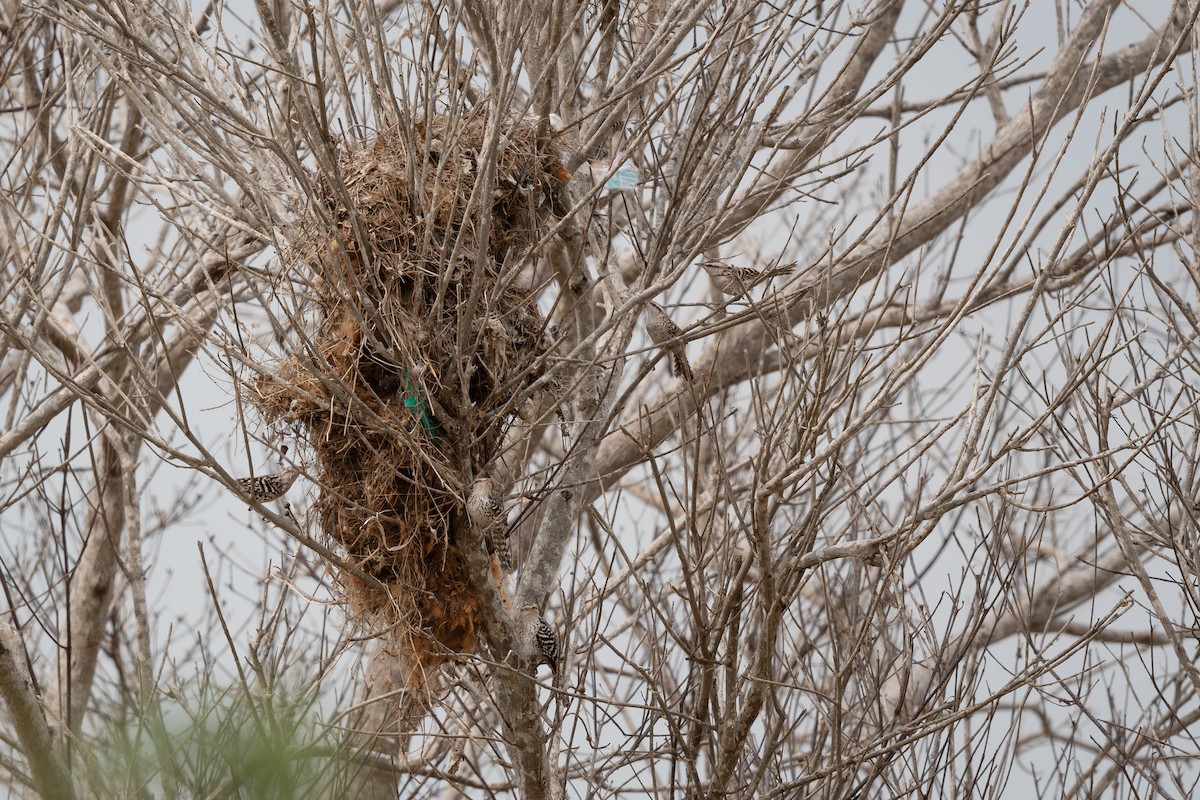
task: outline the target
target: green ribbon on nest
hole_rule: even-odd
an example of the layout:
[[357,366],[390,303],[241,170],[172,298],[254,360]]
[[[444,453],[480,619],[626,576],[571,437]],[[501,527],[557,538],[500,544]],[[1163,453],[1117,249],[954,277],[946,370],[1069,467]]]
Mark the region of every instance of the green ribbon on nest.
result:
[[408,408],[413,410],[414,416],[418,417],[424,431],[435,442],[437,438],[437,428],[429,414],[428,410],[419,393],[410,378],[407,370],[403,370],[403,376],[405,381],[406,393],[403,404]]

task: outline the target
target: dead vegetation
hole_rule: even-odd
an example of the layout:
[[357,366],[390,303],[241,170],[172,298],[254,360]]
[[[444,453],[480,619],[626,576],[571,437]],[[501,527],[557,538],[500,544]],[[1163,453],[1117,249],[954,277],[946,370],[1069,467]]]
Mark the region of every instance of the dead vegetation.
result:
[[519,120],[499,132],[494,177],[483,168],[490,155],[485,117],[453,121],[443,117],[382,133],[373,142],[342,151],[338,176],[325,176],[323,193],[306,235],[288,258],[292,278],[312,284],[317,323],[310,345],[254,383],[251,399],[270,424],[302,429],[313,450],[320,495],[315,508],[324,534],[344,552],[347,559],[389,587],[386,596],[349,574],[339,576],[351,613],[360,621],[397,627],[392,640],[411,643],[411,667],[428,668],[456,653],[475,649],[480,603],[470,588],[466,555],[454,534],[470,481],[494,459],[504,432],[517,411],[511,398],[542,375],[550,343],[533,284],[526,277],[540,236],[561,212],[566,171],[557,144],[539,141],[536,120]]

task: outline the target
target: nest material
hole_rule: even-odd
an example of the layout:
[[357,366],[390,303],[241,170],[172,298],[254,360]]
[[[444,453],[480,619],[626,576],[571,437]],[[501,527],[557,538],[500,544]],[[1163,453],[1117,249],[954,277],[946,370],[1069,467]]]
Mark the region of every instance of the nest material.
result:
[[538,144],[535,122],[516,122],[502,139],[494,184],[480,180],[486,123],[481,117],[456,124],[437,116],[409,133],[387,132],[371,144],[343,152],[339,162],[340,180],[325,180],[324,216],[292,255],[315,292],[318,327],[307,357],[288,359],[254,385],[251,399],[271,424],[303,426],[315,451],[321,490],[316,509],[325,534],[340,546],[349,560],[390,587],[390,598],[344,574],[340,578],[352,611],[362,620],[383,613],[390,624],[409,626],[415,667],[430,667],[451,653],[474,650],[479,606],[469,586],[466,557],[453,535],[458,520],[466,520],[461,500],[468,477],[493,459],[513,409],[510,398],[537,378],[546,348],[545,321],[526,282],[512,280],[539,237],[562,209],[565,172],[559,151]]

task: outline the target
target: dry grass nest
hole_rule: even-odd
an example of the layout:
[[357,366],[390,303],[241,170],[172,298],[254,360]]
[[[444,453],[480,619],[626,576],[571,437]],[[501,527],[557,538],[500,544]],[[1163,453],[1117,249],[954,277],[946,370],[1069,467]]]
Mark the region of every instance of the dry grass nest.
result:
[[297,278],[313,288],[317,331],[300,356],[287,359],[253,384],[250,400],[271,424],[301,428],[314,449],[320,493],[316,508],[322,529],[352,563],[390,587],[388,597],[346,573],[339,577],[353,615],[407,627],[417,664],[427,666],[475,647],[479,603],[469,585],[467,560],[453,532],[466,518],[462,503],[468,478],[493,459],[513,413],[511,398],[539,377],[550,340],[529,281],[513,280],[543,234],[562,213],[566,173],[561,143],[539,141],[536,121],[517,121],[501,136],[494,181],[482,181],[486,121],[480,116],[455,123],[439,116],[341,153],[338,178],[323,179],[323,196],[306,235],[285,259]]

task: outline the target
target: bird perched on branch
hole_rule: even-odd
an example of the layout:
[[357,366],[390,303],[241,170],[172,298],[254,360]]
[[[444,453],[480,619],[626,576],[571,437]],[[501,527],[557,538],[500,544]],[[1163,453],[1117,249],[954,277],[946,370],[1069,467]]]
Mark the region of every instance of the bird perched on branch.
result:
[[471,524],[482,536],[488,548],[489,554],[495,554],[502,570],[507,574],[513,571],[513,559],[509,542],[509,534],[502,505],[494,494],[494,482],[489,478],[476,479],[472,486],[466,502],[466,510]]
[[534,671],[543,663],[551,667],[552,672],[557,673],[558,651],[558,638],[554,629],[541,615],[537,605],[530,603],[522,607],[518,621],[518,633],[519,645],[528,659],[533,663]]
[[261,475],[237,479],[237,483],[242,492],[254,501],[262,503],[269,502],[283,496],[294,483],[301,471],[296,467],[290,465],[278,473]]
[[682,377],[689,381],[693,380],[693,374],[686,357],[684,343],[682,339],[683,331],[667,314],[665,310],[656,303],[650,302],[647,317],[647,330],[652,340],[671,356],[672,374],[678,377]]
[[752,288],[777,276],[793,272],[792,264],[759,271],[751,268],[734,266],[720,261],[705,261],[701,265],[707,273],[713,286],[719,291],[732,297],[738,297],[746,293]]

